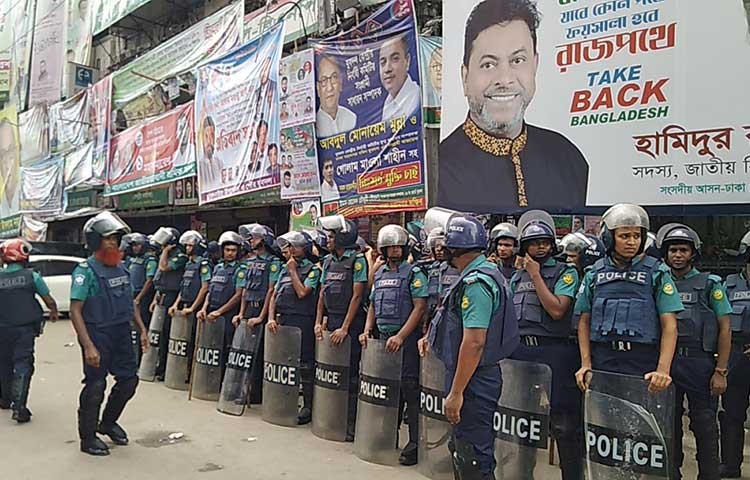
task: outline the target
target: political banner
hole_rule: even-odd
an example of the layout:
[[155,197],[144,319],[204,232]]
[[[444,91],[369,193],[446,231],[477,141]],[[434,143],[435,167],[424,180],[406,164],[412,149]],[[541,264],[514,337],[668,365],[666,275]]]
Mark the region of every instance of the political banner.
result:
[[280,65],[280,77],[279,92],[281,107],[279,115],[282,129],[306,123],[314,123],[316,118],[315,109],[315,79],[313,70],[314,56],[312,49],[308,49],[282,58]]
[[89,141],[89,119],[88,96],[86,91],[82,91],[66,101],[59,102],[49,107],[49,150],[51,154],[59,154],[81,146]]
[[0,17],[0,102],[7,102],[10,96],[11,84],[13,29],[11,24],[13,4],[11,0],[0,0],[0,9],[2,14]]
[[18,127],[20,142],[20,161],[23,166],[29,165],[43,158],[49,157],[49,146],[48,111],[46,105],[38,105],[18,115]]
[[174,196],[174,204],[177,206],[198,205],[197,178],[194,176],[175,181],[173,184]]
[[0,218],[0,239],[14,238],[18,236],[20,232],[21,218],[21,214],[17,214],[10,217]]
[[339,213],[349,217],[363,216],[392,211],[412,211],[426,209],[425,166],[423,141],[419,58],[413,0],[391,0],[353,29],[315,44],[315,69],[319,109],[317,115],[318,154],[322,172],[321,192],[324,214]]
[[98,34],[111,26],[127,15],[133,12],[141,6],[149,2],[151,0],[93,0],[92,2],[96,7],[95,14],[92,20],[92,30],[94,35]]
[[19,207],[19,213],[34,214],[37,218],[41,217],[45,218],[59,214],[64,211],[64,159],[60,157],[51,157],[34,165],[21,168],[21,187]]
[[107,76],[88,88],[88,95],[89,119],[91,132],[92,148],[92,178],[89,184],[93,186],[100,186],[106,184],[108,161],[109,163],[111,116],[111,93],[112,85],[111,76]]
[[156,84],[169,78],[188,71],[208,61],[222,56],[240,45],[242,37],[242,24],[243,2],[235,2],[154,48],[126,65],[112,74],[114,103],[121,106],[145,93]]
[[107,196],[142,190],[196,174],[195,157],[195,139],[193,125],[193,103],[190,102],[139,126],[128,129],[112,138],[107,184],[104,191]]
[[24,110],[26,105],[29,76],[32,37],[34,30],[35,10],[38,0],[20,0],[20,4],[16,5],[10,12],[11,18],[11,27],[13,34],[13,40],[11,46],[11,73],[10,102],[20,111]]
[[18,213],[21,182],[20,171],[20,153],[18,123],[18,115],[15,107],[9,107],[0,111],[0,218],[10,217]]
[[281,130],[280,135],[281,155],[280,173],[281,177],[281,199],[289,199],[307,198],[320,196],[320,184],[319,169],[316,145],[314,124],[305,124]]
[[89,142],[83,146],[70,151],[64,156],[64,188],[66,191],[82,185],[90,185],[92,179],[94,175],[93,170],[93,142]]
[[300,200],[291,202],[290,215],[290,231],[299,231],[305,229],[316,229],[320,227],[316,224],[319,217],[320,207],[320,200],[316,198],[314,199]]
[[46,239],[48,228],[48,223],[36,220],[31,217],[26,215],[21,215],[21,237],[28,241],[35,242],[44,242]]
[[278,24],[262,37],[217,60],[198,68],[195,102],[195,119],[198,135],[197,156],[198,160],[199,204],[204,204],[274,186],[279,184],[278,167],[272,164],[272,157],[278,165],[279,123],[278,70],[282,49],[283,24]]
[[[750,74],[750,45],[747,41],[748,19],[741,1],[714,2],[709,9],[696,2],[616,0],[583,2],[540,2],[538,9],[527,2],[504,0],[444,2],[444,32],[454,40],[445,45],[445,85],[443,103],[438,196],[439,204],[453,209],[501,213],[529,207],[565,211],[624,202],[652,205],[738,204],[750,201],[750,130],[745,113],[750,107],[750,97],[744,94]],[[715,52],[733,61],[717,63]],[[464,31],[471,42],[464,46]],[[701,30],[700,38],[688,33]]]
[[[68,4],[68,11],[66,37],[66,61],[75,63],[88,65],[91,61],[92,39],[92,22],[93,10],[89,0],[67,0]],[[108,4],[113,4],[126,3],[121,1],[115,2],[109,1]]]
[[44,104],[51,104],[57,102],[61,97],[62,80],[64,71],[65,58],[66,1],[62,0],[38,0],[35,18],[31,60],[29,105]]
[[285,33],[284,44],[288,43],[303,37],[305,33],[309,36],[319,31],[319,15],[322,4],[322,0],[277,0],[272,2],[266,2],[266,6],[258,8],[244,17],[243,33],[244,43],[255,39],[268,30],[283,18],[285,25]]
[[420,36],[418,41],[419,47],[423,96],[422,96],[425,127],[440,127],[440,120],[442,96],[442,61],[443,37],[430,37]]

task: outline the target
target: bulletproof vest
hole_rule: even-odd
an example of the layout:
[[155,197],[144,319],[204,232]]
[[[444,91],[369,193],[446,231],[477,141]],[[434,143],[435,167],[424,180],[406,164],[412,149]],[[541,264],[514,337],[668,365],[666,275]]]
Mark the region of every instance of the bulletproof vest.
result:
[[43,313],[41,307],[35,297],[36,292],[33,277],[33,269],[25,268],[14,272],[0,274],[0,320],[0,326],[18,326],[41,323],[43,319]]
[[213,311],[219,308],[228,302],[235,293],[234,276],[240,265],[237,261],[232,266],[224,262],[219,262],[214,268],[208,289],[209,299],[209,309]]
[[660,336],[660,322],[654,295],[653,273],[657,271],[660,264],[658,260],[646,255],[641,261],[624,270],[618,269],[605,258],[598,260],[594,265],[593,298],[591,316],[591,342],[605,342],[620,340],[649,344],[657,343]]
[[428,281],[427,285],[428,289],[427,309],[429,317],[431,319],[439,304],[441,285],[441,263],[436,261],[427,266],[427,271]]
[[202,267],[207,267],[209,263],[204,260],[187,263],[183,272],[180,291],[181,301],[186,305],[190,306],[196,300],[202,284],[200,271]]
[[746,337],[750,336],[750,282],[738,274],[732,274],[727,277],[726,282],[727,295],[732,307],[731,322],[732,331],[734,335]]
[[[298,298],[293,286],[290,271],[284,270],[280,278],[276,293],[276,308],[277,312],[283,315],[289,315],[316,316],[317,297],[314,292],[302,299]],[[311,263],[297,267],[298,276],[303,283],[315,266]]]
[[146,280],[146,270],[147,256],[133,256],[129,257],[128,268],[130,275],[131,284],[134,291],[139,292],[142,290]]
[[516,271],[516,269],[512,266],[506,266],[501,262],[498,267],[501,273],[504,277],[506,280],[510,281],[513,275]]
[[323,297],[326,310],[328,314],[338,317],[345,316],[348,310],[353,294],[353,289],[354,283],[353,278],[354,274],[353,269],[356,259],[356,254],[353,254],[342,260],[335,260],[331,254],[325,259],[324,266],[326,274],[325,282],[323,286]]
[[[570,329],[572,313],[572,307],[568,309],[563,319],[554,320],[544,308],[538,296],[532,278],[526,270],[521,270],[517,273],[520,279],[516,285],[513,300],[516,311],[516,315],[519,320],[519,330],[522,335],[533,335],[558,338],[566,338],[570,336]],[[541,265],[541,274],[544,282],[551,292],[555,291],[555,286],[563,271],[567,268],[566,264],[555,262],[555,265]]]
[[402,326],[406,323],[413,307],[410,287],[413,266],[405,262],[400,265],[396,271],[392,271],[385,266],[376,272],[374,279],[373,294],[373,301],[377,325],[381,326],[390,325]]
[[[437,357],[444,362],[448,371],[454,371],[457,363],[460,346],[463,338],[463,322],[459,314],[462,310],[463,295],[465,283],[464,279],[472,272],[480,272],[491,278],[496,284],[500,291],[500,307],[491,314],[485,345],[479,365],[486,366],[493,365],[512,354],[518,345],[519,338],[518,323],[515,315],[515,311],[506,281],[499,270],[493,266],[482,265],[478,268],[465,270],[462,274],[446,293],[444,301],[433,321],[430,331],[430,344]],[[478,276],[473,281],[484,282],[488,289],[492,287],[487,279]]]
[[248,260],[247,264],[246,281],[244,293],[244,298],[246,302],[258,302],[263,303],[265,299],[269,286],[270,266],[273,261],[272,257],[263,258],[256,256],[255,258]]
[[129,274],[122,263],[112,267],[107,267],[96,261],[85,262],[92,271],[98,282],[98,290],[97,294],[86,299],[83,306],[83,316],[85,323],[100,325],[117,325],[123,323],[129,323],[134,317],[134,309]]
[[[183,276],[183,268],[176,270],[171,270],[167,272],[163,272],[157,269],[153,280],[156,290],[162,292],[175,292],[180,290]],[[177,257],[178,256],[170,257],[170,260]]]
[[674,280],[685,310],[677,313],[678,339],[681,344],[687,342],[698,345],[702,345],[703,349],[708,352],[716,352],[718,337],[718,325],[716,317],[709,303],[710,290],[708,286],[709,273],[700,273],[688,279]]

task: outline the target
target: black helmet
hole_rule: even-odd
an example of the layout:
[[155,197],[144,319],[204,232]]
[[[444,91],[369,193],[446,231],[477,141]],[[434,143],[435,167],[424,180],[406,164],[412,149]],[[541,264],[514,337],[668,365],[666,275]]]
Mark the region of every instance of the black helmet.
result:
[[97,251],[101,244],[101,238],[113,235],[125,235],[131,232],[130,227],[118,216],[114,212],[104,211],[89,219],[84,225],[83,230],[87,248],[91,251]]
[[549,240],[552,245],[551,255],[556,255],[557,251],[556,237],[554,220],[550,214],[543,210],[529,210],[520,217],[518,223],[518,232],[519,251],[521,255],[525,255],[528,242],[532,240],[545,239]]
[[701,241],[699,235],[691,228],[683,224],[677,223],[670,223],[660,228],[656,235],[656,245],[662,258],[666,261],[668,248],[672,244],[687,244],[691,245],[693,252],[693,259],[700,255],[701,249]]

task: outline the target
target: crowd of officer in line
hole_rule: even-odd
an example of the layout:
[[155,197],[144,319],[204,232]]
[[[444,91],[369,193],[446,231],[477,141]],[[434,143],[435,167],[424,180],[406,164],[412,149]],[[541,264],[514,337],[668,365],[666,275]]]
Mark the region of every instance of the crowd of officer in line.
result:
[[[454,428],[450,444],[456,476],[463,479],[495,478],[493,414],[503,385],[498,362],[505,358],[547,364],[551,369],[550,434],[556,441],[563,479],[582,479],[582,398],[592,369],[641,376],[655,393],[676,385],[675,438],[681,446],[683,401],[686,396],[691,428],[695,435],[700,479],[740,478],[743,458],[744,424],[750,390],[750,232],[741,240],[740,253],[746,260],[742,271],[722,279],[695,268],[702,242],[694,230],[683,224],[665,224],[650,243],[648,214],[638,206],[620,203],[604,213],[599,237],[574,232],[557,242],[553,220],[545,211],[529,211],[515,225],[499,224],[488,233],[475,217],[454,213],[438,227],[387,225],[380,230],[374,250],[358,236],[355,222],[338,216],[320,218],[320,229],[276,235],[267,225],[245,224],[209,243],[197,232],[161,227],[151,236],[135,233],[114,213],[102,212],[83,226],[90,257],[72,272],[71,319],[81,346],[85,377],[78,410],[81,451],[104,456],[110,451],[97,432],[121,446],[128,443],[127,434],[117,422],[137,387],[138,358],[133,353],[133,340],[145,351],[149,346],[148,323],[158,306],[168,310],[158,342],[169,339],[169,318],[179,312],[200,322],[225,322],[225,344],[230,344],[236,328],[264,326],[274,334],[280,325],[295,326],[302,331],[300,425],[311,422],[315,344],[327,330],[334,345],[352,337],[347,441],[354,440],[360,355],[369,338],[385,339],[388,351],[403,351],[400,416],[408,427],[409,437],[398,461],[413,466],[418,459],[419,356],[430,350],[447,366],[444,414]],[[26,404],[33,367],[34,338],[40,334],[43,315],[34,295],[42,297],[55,321],[58,312],[42,278],[26,266],[31,246],[21,240],[9,240],[0,246],[4,267],[0,274],[0,304],[14,306],[0,311],[0,408],[12,408],[14,420],[26,423],[32,415]],[[168,348],[160,344],[156,377],[163,378]],[[116,380],[102,414],[107,375]],[[673,473],[678,479],[683,449],[676,448]],[[249,403],[261,403],[260,388],[250,388]],[[723,409],[716,425],[719,395]]]

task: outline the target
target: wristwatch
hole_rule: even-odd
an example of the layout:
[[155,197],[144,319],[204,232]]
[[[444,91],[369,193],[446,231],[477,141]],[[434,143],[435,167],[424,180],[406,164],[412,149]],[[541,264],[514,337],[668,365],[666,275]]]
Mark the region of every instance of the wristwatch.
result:
[[727,377],[728,375],[728,369],[726,368],[720,368],[716,367],[714,371],[724,377]]

